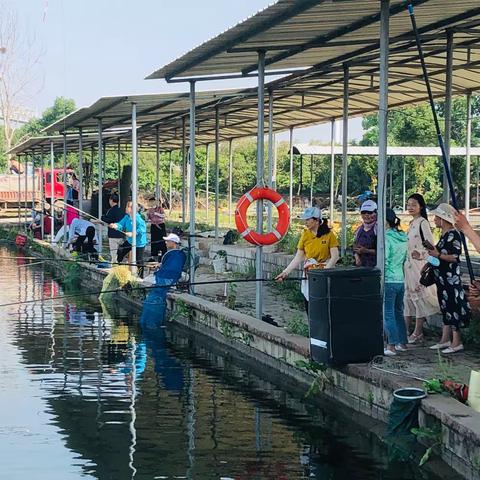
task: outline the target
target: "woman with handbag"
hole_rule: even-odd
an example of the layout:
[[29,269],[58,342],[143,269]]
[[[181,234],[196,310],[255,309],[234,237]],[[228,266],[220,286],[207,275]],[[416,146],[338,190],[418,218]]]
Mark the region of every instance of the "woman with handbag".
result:
[[423,245],[424,240],[434,243],[433,237],[428,220],[425,200],[421,194],[415,193],[408,198],[407,205],[407,211],[413,218],[409,224],[407,258],[404,266],[405,280],[404,311],[406,327],[408,333],[412,319],[415,319],[415,326],[414,330],[408,339],[408,344],[414,344],[423,343],[423,327],[426,317],[439,313],[439,307],[434,286],[426,287],[419,282],[422,269],[429,254]]
[[443,202],[431,213],[435,215],[434,220],[436,227],[441,229],[442,236],[436,246],[426,244],[430,256],[439,259],[439,265],[433,269],[439,303],[444,323],[441,340],[430,349],[442,350],[442,354],[453,354],[464,350],[461,338],[460,328],[468,325],[470,317],[470,309],[461,280],[460,257],[462,250],[461,237],[459,232],[454,227],[455,220],[453,207]]

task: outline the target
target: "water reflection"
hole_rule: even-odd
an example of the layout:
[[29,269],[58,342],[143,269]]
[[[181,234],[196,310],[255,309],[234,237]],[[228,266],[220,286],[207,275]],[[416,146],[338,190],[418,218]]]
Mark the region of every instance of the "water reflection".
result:
[[[64,293],[54,274],[41,265],[30,266],[21,261],[0,260],[4,274],[0,281],[0,303],[42,298],[43,302],[23,304],[7,308],[0,323],[0,342],[5,361],[0,376],[1,399],[0,422],[8,436],[0,431],[1,450],[7,458],[2,469],[9,479],[41,478],[152,479],[156,478],[223,479],[388,479],[437,478],[433,476],[420,477],[418,470],[409,465],[398,468],[387,464],[384,450],[373,435],[357,426],[343,407],[312,408],[252,373],[248,364],[240,368],[229,356],[209,342],[174,328],[146,328],[150,322],[139,322],[137,316],[120,308],[115,302],[99,303],[97,298],[54,300]],[[17,420],[11,420],[12,404],[18,413]],[[26,449],[24,439],[31,433],[33,437]]]

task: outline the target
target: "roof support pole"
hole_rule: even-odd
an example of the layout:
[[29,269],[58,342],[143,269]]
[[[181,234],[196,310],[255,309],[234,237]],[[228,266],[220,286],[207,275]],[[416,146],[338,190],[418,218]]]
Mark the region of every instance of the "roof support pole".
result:
[[232,225],[232,200],[233,194],[232,196],[233,182],[233,139],[230,139],[229,144],[229,167],[228,190],[228,217],[229,227],[233,226]]
[[466,112],[467,116],[466,123],[466,156],[465,189],[465,214],[468,220],[470,218],[470,197],[471,175],[471,156],[470,152],[471,146],[472,115],[472,93],[469,91],[466,96]]
[[169,154],[169,209],[171,212],[172,208],[172,181],[173,169],[172,156],[172,152],[170,149]]
[[218,240],[219,236],[219,109],[217,105],[215,108],[215,145],[214,149],[215,177],[215,240]]
[[342,204],[341,245],[341,256],[345,255],[347,244],[347,196],[348,192],[347,187],[348,163],[348,124],[349,102],[349,69],[348,65],[344,65],[343,106],[343,128],[342,151]]
[[[449,30],[447,32],[446,57],[445,100],[445,134],[444,139],[446,155],[446,160],[449,167],[450,167],[451,128],[452,98],[453,68],[453,51],[454,45],[453,31]],[[449,203],[450,199],[450,195],[448,185],[447,175],[444,166],[443,181],[443,202]]]
[[32,170],[31,174],[32,178],[32,221],[34,220],[35,214],[34,215],[35,207],[35,191],[36,193],[35,186],[35,157],[33,153],[32,154]]
[[290,215],[293,216],[293,177],[294,167],[293,144],[293,127],[290,127],[289,132],[289,149],[290,153],[289,176],[289,181],[290,185],[289,190],[289,203]]
[[181,164],[182,172],[182,208],[181,206],[182,222],[185,223],[186,221],[186,173],[186,120],[184,116],[182,119],[182,145],[181,150],[182,166]]
[[390,162],[389,177],[389,207],[392,208],[393,208],[394,195],[393,194],[393,167],[392,163],[394,162]]
[[50,188],[51,186],[50,195],[50,204],[51,226],[51,236],[50,243],[53,245],[55,235],[54,226],[54,219],[55,215],[54,208],[54,202],[55,198],[54,191],[54,144],[52,139],[50,142]]
[[27,228],[28,218],[28,154],[24,155],[24,182],[25,186],[24,199],[24,211],[25,223],[24,227],[26,231]]
[[313,206],[313,194],[314,176],[314,170],[313,172],[314,166],[314,155],[311,155],[310,158],[310,206]]
[[403,161],[403,183],[402,202],[402,208],[404,214],[406,211],[406,164],[405,157],[402,157]]
[[117,173],[118,183],[117,192],[119,199],[119,205],[121,205],[121,178],[122,174],[121,167],[121,140],[122,139],[118,138],[117,143]]
[[83,185],[84,181],[83,176],[84,167],[83,166],[83,140],[82,129],[80,126],[79,131],[79,145],[78,149],[79,167],[79,190],[78,194],[79,208],[82,212],[83,210],[84,186]]
[[334,220],[334,207],[335,185],[335,155],[334,151],[335,141],[335,128],[336,124],[335,119],[331,119],[330,153],[330,224],[333,228]]
[[[274,137],[273,130],[273,90],[269,88],[268,93],[269,97],[268,126],[268,170],[267,185],[269,188],[273,188],[273,156],[274,152],[273,137]],[[268,201],[267,208],[267,219],[268,231],[273,231],[272,207],[272,203]]]
[[196,105],[195,86],[195,81],[190,81],[190,113],[189,118],[190,122],[190,126],[189,130],[190,134],[190,146],[189,150],[190,156],[190,196],[189,237],[190,276],[190,293],[194,295],[195,289],[193,284],[195,281],[195,206],[196,208],[195,201],[195,156],[196,152],[195,147],[196,136],[195,123],[195,109]]
[[390,6],[390,0],[381,0],[380,25],[380,56],[379,111],[379,147],[378,170],[378,224],[379,226],[377,236],[377,267],[381,270],[382,280],[382,293],[383,291],[383,285],[385,262],[385,229],[382,227],[385,225],[386,193],[387,148],[388,134],[388,74],[389,52],[389,28]]
[[44,162],[45,158],[43,146],[41,150],[40,163],[40,185],[41,207],[40,219],[41,223],[41,237],[43,241],[45,234],[44,227],[44,222],[45,200],[45,193],[44,170]]
[[[131,121],[132,147],[132,215],[132,239],[131,262],[135,266],[137,259],[136,250],[137,244],[137,223],[138,201],[137,196],[138,174],[137,136],[137,107],[136,103],[132,103]],[[137,268],[133,265],[133,273],[137,274]]]
[[[103,136],[102,123],[101,119],[97,119],[98,141],[98,218],[101,219],[103,212]],[[103,241],[103,226],[99,223],[97,227],[99,231],[99,253],[102,253]]]
[[156,158],[155,181],[155,201],[157,206],[159,205],[160,201],[161,194],[160,189],[160,177],[159,173],[160,169],[160,145],[159,130],[159,126],[156,126],[156,131],[155,135],[156,139]]
[[206,204],[206,222],[208,222],[209,216],[209,160],[210,144],[206,144],[206,173],[205,182],[206,198],[205,196]]
[[67,202],[68,194],[67,175],[66,171],[67,163],[67,150],[66,133],[63,133],[63,185],[64,189],[63,208],[63,228],[62,243],[65,248],[68,239],[67,234]]
[[18,218],[19,228],[21,228],[21,176],[20,172],[21,166],[21,156],[17,154],[18,160]]
[[476,169],[476,207],[479,208],[480,204],[480,157],[477,156]]
[[[258,51],[258,88],[257,92],[258,98],[258,113],[257,136],[257,185],[264,185],[264,92],[265,70],[265,51]],[[262,316],[263,285],[261,281],[256,281],[256,318],[261,320]],[[256,279],[263,279],[263,246],[257,246],[255,259],[256,263]],[[256,207],[257,219],[256,231],[261,234],[263,231],[263,201],[258,199]]]

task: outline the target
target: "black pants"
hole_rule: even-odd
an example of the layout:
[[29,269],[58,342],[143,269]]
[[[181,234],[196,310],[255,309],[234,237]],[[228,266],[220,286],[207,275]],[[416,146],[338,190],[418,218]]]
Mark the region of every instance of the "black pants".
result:
[[152,224],[150,229],[151,237],[151,257],[158,257],[160,251],[163,257],[167,250],[165,242],[162,238],[166,236],[166,228],[164,223],[158,225]]
[[[140,278],[143,278],[144,273],[143,260],[144,251],[145,247],[136,247],[136,264],[138,268],[138,274]],[[125,257],[132,249],[132,245],[128,241],[124,241],[119,247],[117,253],[117,260],[120,264]]]

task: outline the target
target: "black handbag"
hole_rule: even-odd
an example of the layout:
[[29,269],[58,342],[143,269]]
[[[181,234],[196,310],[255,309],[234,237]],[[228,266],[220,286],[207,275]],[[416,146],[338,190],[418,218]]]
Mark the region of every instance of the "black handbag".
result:
[[420,284],[426,287],[428,287],[435,284],[436,283],[435,279],[434,266],[430,264],[426,264],[424,268],[421,273],[419,281]]
[[[424,286],[427,287],[434,285],[436,282],[434,269],[436,268],[432,264],[427,263],[423,269],[420,276],[419,283]],[[422,224],[420,224],[419,228],[422,241],[422,245],[425,241],[424,235],[422,229]]]

